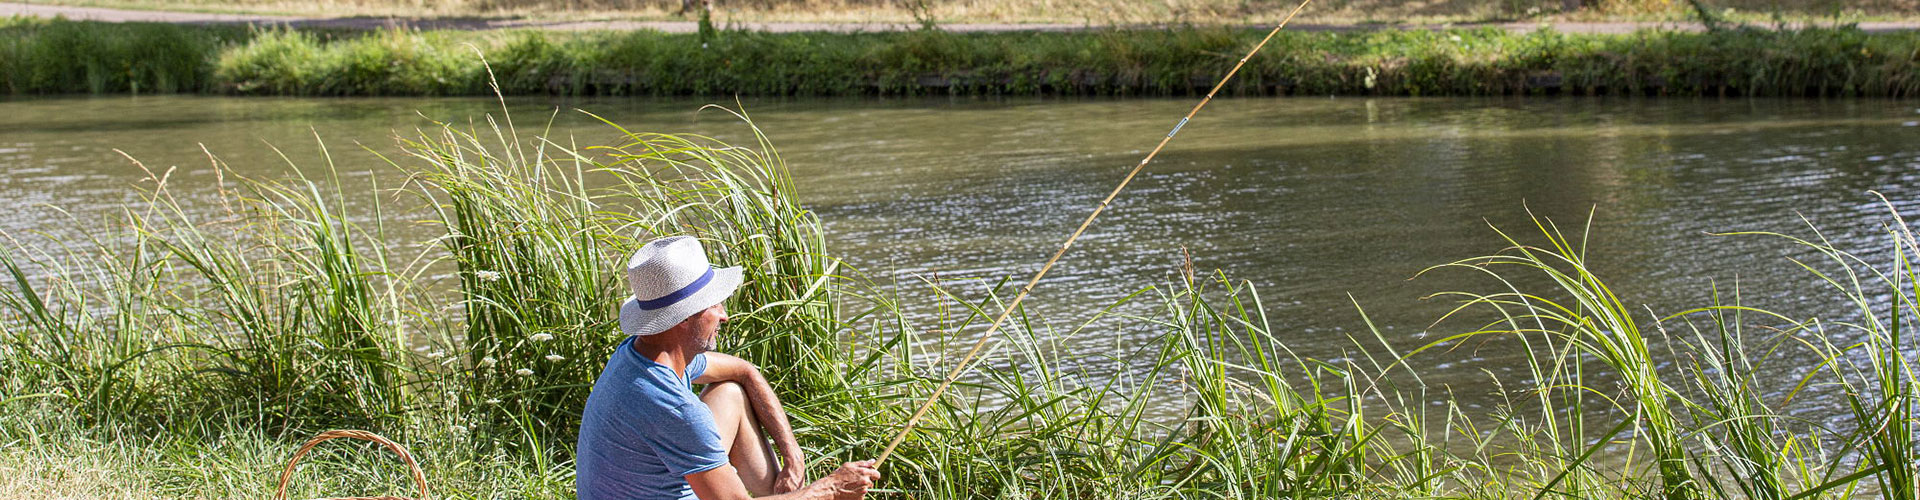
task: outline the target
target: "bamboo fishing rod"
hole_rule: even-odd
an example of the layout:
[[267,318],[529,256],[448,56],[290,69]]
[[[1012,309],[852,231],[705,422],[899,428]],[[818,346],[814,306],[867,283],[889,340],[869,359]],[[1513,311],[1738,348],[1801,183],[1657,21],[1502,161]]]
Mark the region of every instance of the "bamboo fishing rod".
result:
[[932,406],[970,365],[974,358],[1043,277],[1047,274],[1070,247],[1136,176],[1171,140],[1237,73],[1240,69],[1292,20],[1312,0],[1303,0],[1289,14],[1243,57],[1234,66],[1173,128],[1123,179],[1095,208],[1046,263],[1020,290],[1014,298],[994,320],[956,367],[948,374],[932,395],[921,404],[906,424],[891,440],[874,462],[874,468],[880,467]]

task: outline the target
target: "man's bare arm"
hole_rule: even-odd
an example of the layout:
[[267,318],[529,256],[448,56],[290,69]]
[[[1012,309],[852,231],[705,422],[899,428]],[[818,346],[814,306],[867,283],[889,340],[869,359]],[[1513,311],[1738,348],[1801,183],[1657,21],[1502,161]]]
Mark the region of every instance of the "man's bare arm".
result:
[[722,353],[710,352],[705,354],[707,358],[707,369],[693,382],[703,384],[732,381],[743,387],[747,402],[755,417],[781,454],[783,466],[776,484],[783,484],[791,488],[805,483],[805,460],[780,401],[763,375],[754,365],[740,358]]

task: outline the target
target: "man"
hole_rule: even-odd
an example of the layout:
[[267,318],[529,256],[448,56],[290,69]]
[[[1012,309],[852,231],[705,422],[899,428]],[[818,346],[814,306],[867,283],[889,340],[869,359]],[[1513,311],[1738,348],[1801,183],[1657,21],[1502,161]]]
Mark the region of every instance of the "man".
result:
[[[804,461],[781,404],[755,366],[737,357],[714,352],[719,325],[728,319],[722,303],[742,282],[740,267],[711,268],[698,239],[683,236],[651,241],[630,258],[626,275],[633,295],[620,308],[620,326],[629,337],[620,344],[596,382],[587,401],[577,445],[577,494],[581,500],[660,499],[743,500],[749,498],[858,500],[880,475],[871,461],[847,463],[825,478],[804,485]],[[692,384],[707,384],[697,397],[692,390]],[[780,449],[778,464],[768,437]]]

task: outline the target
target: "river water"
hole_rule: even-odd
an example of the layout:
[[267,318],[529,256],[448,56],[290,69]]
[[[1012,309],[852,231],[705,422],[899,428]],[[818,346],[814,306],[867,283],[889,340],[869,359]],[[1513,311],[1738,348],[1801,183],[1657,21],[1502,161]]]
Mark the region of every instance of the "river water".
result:
[[[1589,257],[1623,301],[1663,314],[1708,304],[1716,283],[1724,293],[1738,285],[1743,303],[1803,315],[1845,315],[1841,302],[1786,258],[1810,254],[1781,239],[1708,233],[1773,230],[1810,237],[1809,221],[1840,246],[1886,259],[1888,208],[1868,191],[1883,192],[1910,221],[1920,208],[1920,102],[1839,100],[1249,98],[1219,100],[1192,121],[1041,284],[1033,304],[1042,324],[1064,335],[1106,303],[1148,286],[1173,284],[1186,254],[1201,272],[1217,270],[1257,286],[1278,337],[1304,356],[1333,359],[1351,354],[1350,334],[1371,338],[1355,302],[1390,341],[1404,349],[1475,324],[1430,325],[1455,302],[1421,297],[1447,290],[1500,291],[1496,283],[1462,270],[1408,279],[1425,267],[1498,251],[1507,246],[1492,226],[1541,244],[1528,213],[1551,219],[1577,240],[1592,213]],[[743,103],[794,170],[802,200],[824,220],[832,249],[921,308],[926,305],[922,279],[938,279],[973,297],[999,279],[1023,280],[1194,102],[1188,99],[745,99]],[[143,173],[115,148],[157,170],[176,165],[174,192],[183,198],[213,190],[205,149],[246,175],[271,178],[292,172],[275,148],[313,175],[324,174],[323,140],[346,186],[397,185],[400,174],[361,148],[396,155],[395,136],[442,121],[479,124],[502,106],[489,98],[332,98],[119,97],[0,100],[0,196],[10,201],[0,231],[74,237],[135,201]],[[609,142],[617,133],[578,110],[589,111],[636,131],[698,132],[731,141],[751,142],[738,120],[688,99],[562,100],[514,97],[507,106],[524,136],[553,123],[547,136],[583,145]],[[1423,358],[1423,379],[1468,388],[1518,369],[1513,346],[1495,342]],[[1115,317],[1060,341],[1073,354],[1124,367],[1106,353],[1131,352],[1153,328]],[[348,195],[364,218],[369,197]],[[418,227],[409,217],[397,215],[390,227]],[[1153,311],[1149,300],[1122,311]]]

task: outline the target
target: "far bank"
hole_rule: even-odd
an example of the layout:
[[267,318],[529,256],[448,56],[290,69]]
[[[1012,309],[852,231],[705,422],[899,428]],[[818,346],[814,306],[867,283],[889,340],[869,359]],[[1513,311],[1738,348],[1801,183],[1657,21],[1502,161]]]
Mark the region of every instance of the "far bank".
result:
[[[291,95],[486,95],[495,81],[503,93],[525,95],[1094,95],[1154,96],[1204,94],[1264,32],[1210,27],[1072,32],[955,33],[936,31],[881,33],[767,33],[740,31],[676,34],[653,31],[560,33],[516,30],[482,32],[389,30],[371,32],[14,19],[0,21],[0,92],[11,94],[100,93],[179,93]],[[1910,97],[1920,93],[1920,32],[1870,33],[1846,27],[1779,31],[1747,29],[1695,33],[1645,30],[1629,34],[1512,33],[1493,29],[1432,31],[1284,32],[1221,91],[1230,95],[1333,95],[1438,96],[1591,94],[1697,96]]]

